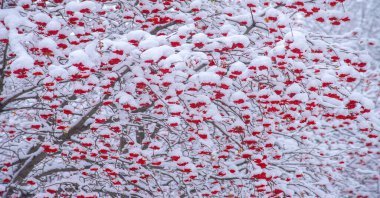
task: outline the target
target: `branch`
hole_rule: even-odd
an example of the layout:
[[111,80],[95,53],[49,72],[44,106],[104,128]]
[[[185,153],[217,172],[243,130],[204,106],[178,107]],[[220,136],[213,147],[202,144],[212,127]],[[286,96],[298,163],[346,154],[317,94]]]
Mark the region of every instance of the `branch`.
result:
[[[3,55],[3,59],[2,68],[0,70],[0,95],[2,94],[4,86],[4,77],[5,79],[4,71],[7,64],[6,54],[7,54],[9,44],[7,43],[5,46],[5,48],[3,52],[4,53]],[[0,5],[3,6],[3,5],[4,4]]]
[[154,29],[150,31],[150,34],[155,35],[160,31],[169,27],[176,24],[176,22],[174,21],[171,22],[166,24],[162,26],[158,26],[154,28]]
[[[57,168],[49,170],[50,171],[43,172],[35,176],[36,179],[56,173],[61,172],[76,171],[80,170],[79,168],[75,167],[68,167],[66,168]],[[92,167],[90,166],[85,166],[84,169]]]
[[[12,184],[19,183],[23,181],[33,170],[35,166],[36,166],[48,156],[47,153],[41,151],[40,148],[43,143],[39,143],[31,149],[30,153],[34,153],[32,151],[36,150],[37,154],[27,159],[22,165],[8,186],[4,197],[8,197],[13,194],[13,192],[17,185],[10,185]],[[88,128],[88,125],[84,125],[87,120],[97,112],[99,108],[103,106],[103,101],[108,99],[112,95],[107,95],[98,103],[84,116],[73,126],[72,126],[68,132],[60,136],[57,141],[53,142],[56,144],[61,145],[66,141],[70,140],[72,136],[80,133]],[[121,78],[123,76],[131,70],[128,68],[121,74],[117,81],[114,82],[112,86],[114,86]]]

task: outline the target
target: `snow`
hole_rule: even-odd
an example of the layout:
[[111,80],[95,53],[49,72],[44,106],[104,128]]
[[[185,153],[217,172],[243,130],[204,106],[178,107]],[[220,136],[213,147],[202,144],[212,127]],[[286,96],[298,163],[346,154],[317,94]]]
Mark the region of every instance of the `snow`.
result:
[[247,68],[245,64],[239,61],[237,62],[236,62],[232,64],[231,63],[230,70],[232,72],[236,71],[243,72],[247,69]]
[[202,2],[201,0],[194,0],[196,1],[192,1],[190,5],[190,8],[194,9],[192,8],[199,8],[197,9],[201,8]]
[[[17,29],[15,28],[25,25],[23,26],[31,27],[35,27],[36,25],[27,20],[21,16],[20,15],[17,11],[9,9],[2,9],[0,12],[0,19],[5,22],[4,23],[5,27],[9,28],[10,29]],[[51,17],[49,17],[45,19],[49,19]]]
[[57,49],[57,45],[55,41],[53,39],[49,38],[44,38],[38,43],[39,48],[47,48],[53,51],[54,53]]
[[125,35],[125,39],[126,38],[129,40],[135,40],[140,41],[146,38],[150,35],[149,33],[141,30],[134,30],[136,31],[131,31]]
[[327,73],[324,73],[321,78],[322,82],[331,83],[335,83],[337,80],[338,79],[334,76]]
[[143,50],[141,51],[144,51],[151,48],[158,47],[159,45],[159,43],[155,37],[150,37],[152,38],[148,38],[144,40],[139,43],[139,48]]
[[184,58],[179,54],[173,54],[169,56],[164,60],[159,63],[164,67],[169,67],[174,64],[179,65],[175,63],[179,63],[184,61]]
[[81,2],[72,1],[68,3],[67,2],[65,9],[67,11],[73,11],[78,12],[82,9],[87,8],[94,12],[97,11],[98,4],[94,3],[96,2],[89,1],[85,1]]
[[221,33],[223,33],[229,35],[238,33],[236,29],[236,26],[233,25],[228,23],[224,23],[220,28]]
[[133,106],[137,106],[137,104],[134,98],[132,98],[134,97],[124,92],[121,92],[117,94],[116,97],[117,98],[119,99],[119,103],[123,104],[127,103],[132,105]]
[[141,54],[141,58],[146,61],[147,60],[152,60],[155,62],[159,61],[163,56],[167,57],[173,54],[174,53],[174,49],[172,47],[165,45],[164,46],[154,47],[151,48],[145,51]]
[[206,34],[202,33],[197,33],[199,34],[195,34],[193,37],[193,42],[195,43],[199,42],[204,43],[204,44],[208,42],[209,39],[208,38]]
[[205,83],[213,83],[217,84],[219,82],[220,78],[217,74],[210,72],[199,72],[201,73],[192,76],[189,80],[194,82]]
[[299,93],[303,90],[302,89],[297,83],[295,83],[293,84],[288,87],[287,86],[286,92],[287,94],[292,93]]
[[33,19],[38,22],[43,22],[47,24],[51,21],[51,17],[48,15],[44,13],[39,13],[35,15],[34,14]]
[[46,27],[47,30],[59,30],[61,28],[61,24],[57,21],[55,20],[53,20],[49,22]]
[[8,32],[6,28],[0,28],[0,39],[8,39]]
[[92,62],[90,57],[84,52],[86,51],[80,50],[75,50],[69,54],[69,61],[71,64],[78,63],[82,63],[87,67],[93,68],[92,67],[94,66]]
[[269,67],[272,65],[272,62],[270,58],[266,56],[258,56],[254,58],[250,64],[250,65],[258,67],[263,65]]
[[12,62],[10,67],[12,71],[13,70],[22,69],[22,68],[29,69],[33,68],[34,62],[33,58],[27,55],[23,56],[22,56],[18,58],[14,61]]
[[290,48],[293,49],[298,49],[302,52],[306,52],[304,51],[308,49],[308,47],[307,42],[305,34],[299,31],[294,30],[287,33],[284,37],[284,39],[286,43],[290,43]]
[[50,75],[55,78],[60,77],[63,79],[67,79],[69,75],[68,71],[63,67],[62,66],[50,65],[48,69],[49,69],[49,75]]

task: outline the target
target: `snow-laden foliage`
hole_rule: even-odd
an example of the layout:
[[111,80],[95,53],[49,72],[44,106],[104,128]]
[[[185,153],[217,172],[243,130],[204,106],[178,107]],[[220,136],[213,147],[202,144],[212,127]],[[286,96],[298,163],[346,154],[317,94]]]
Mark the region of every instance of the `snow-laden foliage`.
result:
[[0,12],[0,37],[2,56],[0,75],[0,157],[1,161],[0,192],[4,197],[176,197],[323,197],[367,196],[375,197],[379,194],[354,175],[367,174],[371,184],[378,182],[379,176],[370,165],[377,164],[380,153],[378,117],[374,112],[374,103],[357,90],[357,85],[364,79],[371,60],[369,55],[365,52],[309,32],[299,25],[298,16],[310,18],[311,23],[320,23],[324,26],[344,26],[350,19],[343,10],[345,0],[250,0],[240,1],[192,0],[144,0],[126,1],[108,0],[86,1],[54,0],[3,1]]
[[[343,26],[324,26],[317,23],[307,23],[311,20],[306,19],[305,25],[312,30],[314,34],[325,40],[332,41],[342,46],[349,47],[358,50],[367,50],[371,58],[371,65],[365,75],[357,85],[356,84],[355,90],[365,95],[374,102],[375,106],[373,110],[378,116],[380,112],[380,44],[380,34],[376,33],[380,30],[380,13],[375,10],[380,7],[380,1],[376,0],[369,0],[365,1],[361,0],[350,0],[338,9],[345,10],[348,12],[350,20]],[[355,159],[358,161],[365,161],[365,164],[359,163],[358,165],[354,163],[350,166],[353,170],[349,172],[350,176],[361,182],[374,197],[379,196],[379,188],[380,184],[377,176],[380,165],[380,160],[370,160],[367,155]],[[362,171],[364,164],[366,171]],[[299,18],[303,18],[300,14]]]
[[346,10],[350,19],[344,26],[325,26],[318,23],[310,23],[310,20],[306,20],[306,23],[300,20],[306,26],[312,29],[313,33],[326,40],[332,40],[337,43],[346,47],[349,47],[358,50],[367,50],[371,58],[371,66],[365,77],[359,85],[361,90],[368,97],[373,100],[376,106],[380,106],[380,77],[380,34],[377,33],[380,31],[380,12],[376,12],[380,5],[380,1],[376,0],[352,0],[337,9],[342,10]]

